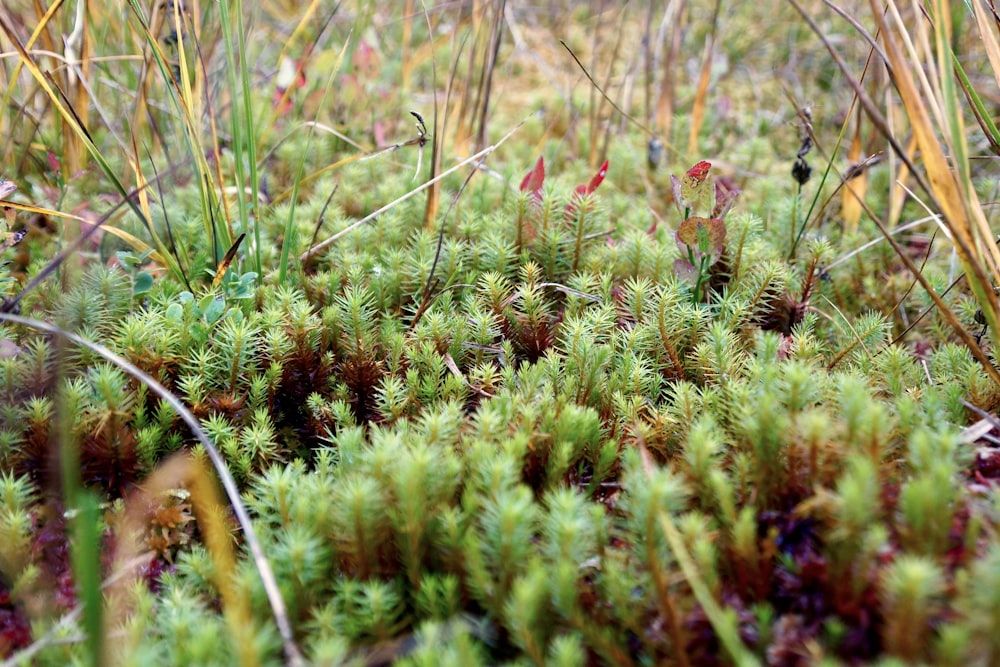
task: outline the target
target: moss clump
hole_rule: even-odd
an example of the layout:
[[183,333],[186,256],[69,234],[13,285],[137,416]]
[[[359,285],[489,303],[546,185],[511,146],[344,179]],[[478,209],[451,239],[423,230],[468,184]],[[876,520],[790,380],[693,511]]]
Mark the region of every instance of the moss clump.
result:
[[[15,230],[19,209],[0,222],[0,294],[3,304],[109,348],[160,382],[194,414],[236,480],[284,603],[292,637],[282,637],[249,540],[198,475],[179,475],[174,453],[188,451],[191,470],[209,457],[169,405],[122,368],[20,323],[0,323],[0,652],[37,664],[284,664],[293,640],[311,664],[475,665],[928,663],[948,665],[996,663],[1000,575],[995,427],[963,428],[1000,404],[989,342],[971,346],[932,302],[901,260],[920,257],[922,275],[966,327],[974,326],[978,305],[931,238],[906,237],[898,254],[882,246],[851,253],[874,232],[836,217],[837,189],[818,164],[839,129],[821,112],[736,114],[731,103],[778,97],[777,87],[704,98],[731,81],[729,62],[761,63],[757,43],[743,31],[715,47],[718,21],[696,6],[662,24],[678,31],[647,59],[681,73],[682,46],[708,55],[697,76],[648,82],[646,115],[669,134],[670,153],[600,100],[569,89],[563,108],[505,89],[500,113],[491,73],[508,31],[536,49],[547,18],[460,9],[427,26],[362,3],[331,19],[304,54],[268,43],[250,61],[228,12],[200,23],[170,3],[149,28],[134,6],[140,32],[106,33],[151,50],[164,79],[127,74],[146,111],[132,119],[146,155],[119,154],[115,127],[93,127],[108,182],[121,171],[140,184],[127,218],[108,212],[103,233],[83,237],[36,219]],[[28,193],[87,222],[102,185],[64,123],[47,120],[29,135],[11,132]],[[546,103],[547,117],[461,173],[362,222],[423,179],[484,146],[510,111]],[[565,43],[599,63],[613,100],[635,77],[580,6]],[[454,58],[440,119],[404,111],[414,91],[435,85],[433,61]],[[899,174],[874,173],[867,203],[899,218],[924,210],[887,194]],[[823,80],[799,83],[820,93],[836,85],[831,65],[791,37],[780,48],[824,71]],[[265,95],[253,96],[236,75],[270,65],[282,59]],[[398,36],[410,60],[390,62],[369,27]],[[617,25],[621,43],[642,43],[642,27],[623,12]],[[329,105],[311,72],[329,71],[340,93]],[[54,136],[66,142],[64,159],[35,155]],[[678,156],[679,136],[719,157]],[[85,262],[45,261],[74,242]],[[218,65],[229,81],[222,93],[201,77]],[[746,2],[729,12],[755,27],[757,6]],[[969,168],[969,192],[984,192],[989,180]],[[180,128],[183,151],[163,139],[166,128]],[[39,274],[48,278],[15,299],[19,286]],[[325,238],[322,251],[295,257]]]
[[[762,660],[805,660],[816,651],[853,659],[887,654],[926,660],[952,645],[983,601],[960,583],[989,564],[990,505],[964,481],[971,464],[955,437],[966,412],[955,399],[989,387],[966,351],[946,346],[929,357],[925,376],[916,358],[888,341],[887,322],[875,313],[856,316],[848,341],[806,309],[787,332],[767,330],[790,292],[829,291],[809,267],[800,279],[794,267],[767,261],[768,238],[756,220],[736,214],[725,251],[742,262],[706,301],[650,263],[615,259],[638,250],[622,242],[585,245],[580,264],[612,270],[549,273],[526,253],[499,271],[481,268],[498,240],[469,228],[440,262],[450,287],[413,319],[420,288],[406,281],[417,265],[385,263],[396,254],[418,262],[428,237],[399,230],[378,244],[358,244],[332,253],[330,266],[380,266],[374,274],[324,269],[305,279],[305,289],[261,288],[253,299],[176,295],[155,284],[149,307],[118,318],[77,317],[78,329],[94,333],[178,392],[202,419],[244,487],[296,631],[311,658],[393,655],[417,664],[433,651],[483,662],[524,657],[537,662],[589,659],[622,665],[667,659],[695,665],[722,655],[727,633]],[[9,484],[45,488],[46,434],[54,425],[48,386],[75,407],[72,429],[86,483],[120,494],[187,438],[162,405],[113,369],[54,352],[44,340],[21,338],[25,351],[3,362],[0,384],[11,389],[4,411],[5,462],[21,475]],[[226,632],[217,614],[210,558],[186,528],[183,538],[155,550],[165,569],[150,592],[135,591],[141,613],[125,629],[148,637],[130,654],[191,661]],[[11,497],[4,525],[14,532],[4,570],[15,588],[25,588],[35,567],[30,535],[16,526],[32,521],[31,503]],[[240,577],[263,628],[268,614],[260,582],[248,563]],[[108,300],[129,303],[129,282],[110,279]],[[258,648],[263,659],[277,659],[280,645],[265,631]],[[707,616],[698,586],[727,611],[720,619]],[[77,312],[78,289],[55,304],[56,312]],[[662,521],[677,525],[682,554],[669,543]],[[696,564],[697,581],[678,575],[680,558]],[[814,268],[830,248],[813,244]],[[229,661],[221,646],[211,660]],[[964,656],[987,649],[974,642]]]

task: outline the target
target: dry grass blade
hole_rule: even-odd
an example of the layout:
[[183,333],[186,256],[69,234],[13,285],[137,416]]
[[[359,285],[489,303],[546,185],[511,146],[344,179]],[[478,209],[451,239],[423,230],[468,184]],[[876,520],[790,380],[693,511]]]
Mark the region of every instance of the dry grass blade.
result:
[[215,468],[241,528],[261,579],[279,631],[288,663],[295,666],[304,664],[301,654],[296,644],[284,602],[275,577],[254,529],[249,513],[243,502],[238,488],[222,455],[202,428],[198,420],[177,397],[151,376],[127,360],[104,347],[46,322],[0,312],[0,320],[25,326],[64,338],[84,348],[117,366],[147,387],[174,410],[191,430],[205,450]]
[[[121,570],[140,557],[147,547],[140,538],[147,525],[146,515],[151,504],[157,502],[169,491],[180,488],[188,489],[197,522],[213,564],[213,583],[221,596],[222,606],[241,665],[248,667],[259,665],[259,659],[253,652],[251,611],[246,591],[237,585],[237,562],[230,533],[214,481],[205,466],[188,452],[179,452],[158,466],[143,483],[141,492],[129,496],[126,502],[125,518],[116,535],[114,563],[122,563]],[[106,600],[108,611],[104,616],[104,635],[108,636],[125,621],[129,610],[121,603],[125,598],[130,580],[118,576]],[[110,656],[105,656],[105,661],[111,663]]]
[[[56,218],[65,218],[89,225],[95,224],[91,220],[68,213],[31,205],[12,202],[0,199],[0,207],[13,209],[25,212]],[[135,250],[141,253],[149,251],[149,256],[153,261],[166,265],[165,257],[137,237],[123,230],[106,224],[102,229],[106,232],[118,237],[127,243]]]
[[[104,228],[105,224],[120,209],[127,204],[135,210],[137,206],[134,201],[140,192],[134,189],[95,222],[91,222],[88,228],[84,232],[73,239],[54,257],[15,295],[4,300],[0,305],[0,312],[10,312],[17,308],[21,300],[25,295],[36,287],[64,263],[68,257],[79,249],[91,237],[99,230]],[[154,179],[158,184],[161,178],[174,172],[176,166],[159,175]],[[111,232],[127,241],[130,234],[121,230]],[[163,257],[167,262],[172,259],[168,257]],[[142,186],[147,188],[151,181]],[[138,249],[142,244],[136,240],[140,245],[134,246]]]
[[487,135],[487,124],[493,84],[493,77],[502,37],[506,0],[498,0],[494,3],[496,8],[491,18],[489,39],[482,65],[482,72],[480,76],[478,97],[479,103],[477,111],[478,117],[478,124],[476,140],[476,148],[481,149],[486,145]]
[[704,118],[708,89],[711,78],[714,46],[718,27],[721,4],[721,0],[717,0],[714,8],[711,29],[705,40],[702,56],[702,63],[691,114],[688,153],[689,157],[696,155],[698,148],[698,139]]
[[895,166],[898,161],[898,168],[890,170],[896,172],[896,176],[893,180],[894,184],[890,192],[888,226],[891,229],[896,227],[902,214],[908,193],[907,183],[910,179],[909,165],[916,159],[916,146],[915,139],[911,138],[906,148],[906,161],[898,160],[895,154],[891,154],[890,166]]
[[227,251],[222,260],[215,269],[216,273],[212,282],[212,289],[215,289],[221,283],[241,244],[247,236],[244,231]]
[[[145,220],[152,220],[148,189],[149,184],[142,170],[135,134],[131,138],[132,154],[129,159],[131,167],[136,179],[136,198]],[[166,246],[157,232],[155,226],[148,226],[147,230],[153,238],[154,244],[162,251],[157,253],[161,257],[170,257]],[[156,185],[160,185],[159,180]]]
[[[845,176],[844,188],[842,195],[841,211],[847,233],[854,234],[857,230],[862,212],[860,201],[864,199],[867,187],[867,174],[864,169],[860,169],[855,177]],[[862,157],[861,118],[860,111],[855,118],[854,131],[848,153],[848,158],[852,164],[860,164]]]
[[[899,258],[907,269],[921,285],[931,298],[935,307],[940,311],[945,320],[955,331],[964,344],[968,347],[973,356],[983,367],[993,381],[1000,386],[1000,373],[980,347],[977,340],[961,323],[956,315],[944,302],[942,297],[950,290],[951,286],[939,295],[923,274],[922,267],[917,267],[909,256],[893,237],[894,232],[890,231],[878,218],[865,201],[861,200],[860,204],[865,212],[878,228],[884,239],[888,241]],[[940,217],[931,214],[929,219],[939,221]],[[898,342],[899,338],[892,342]]]
[[[9,208],[20,211],[57,218],[66,218],[91,225],[93,221],[87,219],[71,213],[66,213],[41,206],[33,206],[29,204],[21,204],[0,198],[0,208]],[[160,264],[166,263],[162,255],[151,248],[143,241],[122,229],[106,225],[102,228],[110,234],[116,236],[127,243],[138,252],[151,251],[149,257],[154,261]]]
[[875,215],[863,200],[861,204],[866,213],[879,229],[884,238],[889,242],[898,257],[931,298],[945,320],[955,331],[961,340],[969,349],[974,358],[979,362],[992,380],[1000,387],[1000,373],[983,351],[977,341],[961,323],[955,313],[950,309],[923,274],[921,268],[916,266],[906,252],[894,239],[893,235]]
[[[149,219],[134,197],[127,192],[115,170],[94,142],[88,130],[74,108],[70,105],[62,91],[57,87],[50,73],[43,73],[33,59],[19,42],[13,29],[4,18],[0,15],[0,27],[15,47],[23,64],[39,84],[59,114],[60,118],[67,124],[86,147],[91,156],[126,203],[149,230],[152,230]],[[176,261],[160,247],[161,256],[170,269],[180,275],[181,271]],[[95,230],[91,229],[83,234],[71,234],[72,243],[83,236],[88,235]]]
[[[437,70],[436,66],[434,42],[430,41],[430,57],[433,86],[432,84],[434,107],[433,121],[432,152],[430,170],[430,179],[433,183],[428,192],[424,214],[424,229],[429,229],[436,218],[440,203],[440,186],[436,178],[442,167],[444,126],[446,122],[446,114],[439,113],[439,106],[437,94]],[[421,4],[424,18],[428,31],[428,35],[434,35],[426,3],[422,0]],[[450,97],[451,84],[449,80],[449,89],[447,97]]]
[[665,9],[660,30],[662,34],[668,27],[670,31],[666,52],[662,59],[662,72],[660,88],[656,109],[656,119],[655,126],[662,135],[665,142],[669,147],[673,121],[675,101],[674,68],[679,59],[683,25],[679,19],[686,3],[682,0],[672,0]]
[[[63,38],[64,52],[68,66],[64,79],[68,99],[72,100],[72,107],[78,115],[78,121],[82,127],[89,127],[90,99],[89,89],[87,85],[91,64],[89,60],[90,43],[85,3],[77,2],[75,9],[72,31]],[[69,131],[63,155],[64,169],[67,174],[75,173],[84,167],[86,162],[86,152],[81,134]],[[64,125],[68,131],[72,129],[68,120],[64,118]]]
[[[32,50],[36,42],[43,36],[48,25],[52,18],[62,5],[62,0],[56,0],[46,11],[44,15],[37,22],[29,38],[25,43],[25,49],[29,51]],[[12,94],[16,87],[15,85],[9,85],[5,91],[3,96],[0,100],[0,108],[7,108],[10,103]],[[23,61],[18,61],[15,65],[9,77],[9,81],[16,82],[19,76],[21,70],[24,65]]]
[[973,9],[977,27],[983,43],[997,86],[1000,87],[1000,40],[997,33],[998,22],[991,21],[980,1],[971,3]]
[[[220,152],[215,133],[215,123],[211,112],[209,115],[214,144],[207,151],[201,136],[199,119],[202,115],[197,81],[193,84],[189,72],[203,74],[204,66],[192,70],[185,55],[185,40],[191,41],[200,56],[201,50],[194,28],[186,29],[176,4],[171,18],[178,42],[179,78],[168,64],[168,59],[157,39],[153,27],[147,20],[137,2],[131,0],[130,7],[135,18],[139,22],[140,32],[147,45],[150,62],[155,62],[160,72],[170,101],[176,114],[182,121],[182,136],[192,162],[197,172],[206,238],[212,239],[213,244],[218,244],[220,234],[207,223],[214,218],[213,211],[223,204],[222,209],[228,224],[222,239],[228,245],[235,236],[229,208],[216,194],[217,189],[216,182],[224,183],[220,165]],[[140,185],[143,178],[136,158],[132,165]],[[215,173],[208,162],[208,155],[215,155]]]
[[[822,42],[853,89],[866,114],[883,135],[899,158],[942,213],[942,219],[958,252],[958,256],[978,302],[987,320],[995,345],[1000,341],[997,297],[974,249],[978,247],[973,236],[960,189],[942,151],[921,94],[918,90],[897,42],[878,7],[873,2],[872,9],[878,22],[885,50],[876,49],[886,60],[914,131],[917,146],[925,163],[926,177],[915,166],[909,154],[890,131],[887,121],[858,81],[853,77],[848,66],[810,14],[795,0],[788,0]],[[1000,374],[979,347],[974,338],[962,325],[899,245],[891,237],[887,229],[876,217],[871,216],[900,259],[931,297],[948,323],[984,368],[994,382],[1000,385]],[[861,34],[875,48],[875,40],[865,32]],[[990,239],[991,252],[996,253],[997,249]],[[977,210],[982,212],[977,200],[973,197]],[[862,30],[861,26],[854,24],[856,29]]]
[[[885,51],[898,90],[915,136],[934,197],[943,214],[943,218],[955,246],[965,274],[988,323],[995,345],[1000,343],[1000,306],[986,270],[991,270],[994,282],[1000,282],[1000,259],[988,225],[983,239],[983,225],[978,223],[978,218],[983,217],[978,201],[968,186],[968,177],[959,180],[957,174],[967,174],[965,141],[961,126],[960,114],[956,111],[951,72],[951,53],[943,54],[947,20],[937,20],[935,33],[938,46],[938,64],[943,66],[941,92],[945,99],[934,99],[935,85],[918,86],[910,69],[916,65],[905,58],[896,34],[906,39],[907,32],[900,22],[894,1],[888,6],[897,22],[891,26],[878,5],[872,2],[872,11],[879,25]],[[925,101],[934,103],[945,116],[949,127],[941,127],[936,131]],[[953,169],[941,148],[940,135],[944,135],[958,164]],[[937,17],[949,17],[948,2],[935,2]],[[920,23],[917,30],[926,31],[927,27]]]

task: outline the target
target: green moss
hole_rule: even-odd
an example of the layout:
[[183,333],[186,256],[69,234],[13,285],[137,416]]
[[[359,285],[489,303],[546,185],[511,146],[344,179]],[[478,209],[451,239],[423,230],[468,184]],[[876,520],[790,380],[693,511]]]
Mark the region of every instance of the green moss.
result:
[[[90,120],[114,171],[171,172],[145,190],[149,219],[116,215],[108,223],[171,256],[169,272],[149,261],[152,254],[112,233],[84,248],[85,269],[67,265],[24,296],[20,310],[98,342],[155,377],[191,409],[237,479],[283,599],[296,642],[312,664],[516,665],[765,663],[990,664],[996,661],[1000,576],[995,446],[961,433],[980,410],[996,411],[1000,390],[938,310],[919,318],[931,301],[885,243],[847,255],[875,234],[867,219],[850,235],[839,224],[835,178],[800,189],[787,174],[802,136],[792,109],[777,109],[790,69],[761,60],[775,53],[823,76],[793,80],[794,94],[822,97],[813,112],[815,139],[842,169],[831,116],[844,105],[839,73],[794,26],[771,51],[761,22],[750,2],[725,16],[696,155],[685,155],[700,62],[685,63],[711,33],[705,7],[680,18],[668,165],[647,166],[645,123],[660,128],[655,80],[645,109],[618,81],[647,88],[608,41],[611,24],[624,45],[642,32],[635,8],[592,16],[584,7],[527,17],[509,7],[509,30],[522,52],[555,21],[585,65],[636,120],[626,122],[585,86],[563,90],[563,71],[542,89],[497,77],[489,114],[475,113],[484,63],[459,53],[486,54],[482,18],[462,9],[431,14],[433,44],[424,23],[363,3],[334,16],[303,57],[307,82],[288,113],[268,108],[275,81],[264,79],[249,109],[264,122],[237,133],[261,138],[262,196],[252,202],[233,162],[251,155],[247,138],[218,136],[242,101],[202,89],[218,127],[182,151],[160,145],[168,129],[135,138],[148,152],[125,160],[102,121]],[[0,325],[0,609],[0,654],[54,631],[32,659],[41,665],[91,661],[75,615],[65,524],[77,511],[61,505],[57,441],[76,449],[84,484],[104,494],[103,577],[113,576],[111,550],[135,537],[137,553],[153,555],[127,587],[106,594],[130,609],[111,629],[118,664],[232,664],[250,654],[269,666],[287,659],[249,548],[234,527],[237,587],[247,593],[251,646],[236,638],[219,587],[220,565],[195,521],[163,543],[150,539],[164,517],[137,495],[180,449],[207,458],[170,407],[120,368],[20,324]],[[444,178],[437,217],[425,223],[425,195],[407,199],[301,263],[294,256],[406,193],[426,178],[432,151],[415,141],[362,160],[356,147],[411,140],[413,106],[433,125],[428,91],[454,86],[447,126],[429,129],[445,149],[438,173],[471,152],[481,122],[488,142],[525,109],[545,107],[545,115],[493,154],[464,190],[462,171]],[[30,193],[43,205],[90,214],[110,187],[91,169],[69,181],[46,171],[37,147],[59,143],[63,127],[46,116],[34,137],[9,132]],[[711,222],[712,236],[676,235],[684,202],[671,200],[670,172],[681,175],[702,157],[714,162],[712,177],[742,192],[732,212]],[[0,256],[0,296],[7,298],[72,239],[38,230]],[[940,294],[956,276],[947,252],[920,237],[900,236]],[[148,84],[149,119],[177,131],[164,80]],[[872,167],[868,202],[881,213],[898,173]],[[972,331],[978,306],[960,282],[943,298]],[[288,45],[263,38],[252,55],[263,73]],[[541,153],[548,172],[536,195],[517,184]],[[221,161],[205,170],[182,161],[217,140]],[[215,280],[226,239],[248,232],[227,270]],[[389,53],[404,24],[412,31],[408,64]],[[103,55],[117,36],[135,53],[142,35],[109,32]],[[605,158],[611,166],[600,190],[585,185]],[[136,537],[121,532],[130,511],[147,527]],[[535,66],[519,59],[508,70],[529,79]],[[716,191],[709,186],[692,202],[711,209]],[[499,63],[515,57],[503,28]],[[989,193],[989,174],[976,174],[974,190]],[[199,498],[182,511],[205,517]],[[925,214],[907,201],[904,219]]]

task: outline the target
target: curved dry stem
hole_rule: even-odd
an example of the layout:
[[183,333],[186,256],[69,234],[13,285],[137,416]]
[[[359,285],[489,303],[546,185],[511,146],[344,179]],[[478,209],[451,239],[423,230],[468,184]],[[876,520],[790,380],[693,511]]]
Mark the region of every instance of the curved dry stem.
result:
[[205,450],[215,468],[241,528],[264,587],[277,626],[282,639],[288,664],[298,666],[304,664],[301,653],[296,645],[284,602],[275,577],[254,530],[248,511],[241,498],[239,490],[221,454],[202,428],[198,420],[177,397],[151,376],[127,360],[104,347],[46,322],[0,312],[0,320],[18,324],[59,336],[89,350],[115,365],[145,385],[174,410],[191,430]]

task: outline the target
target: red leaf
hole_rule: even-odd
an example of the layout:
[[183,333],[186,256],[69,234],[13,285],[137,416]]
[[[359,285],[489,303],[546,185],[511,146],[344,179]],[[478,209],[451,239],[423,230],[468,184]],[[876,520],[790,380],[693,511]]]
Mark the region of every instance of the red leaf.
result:
[[680,180],[671,175],[671,181],[673,188],[675,201],[682,212],[686,215],[693,211],[704,211],[712,206],[715,190],[709,175],[711,164],[706,161],[700,161],[690,168]]
[[594,192],[603,181],[606,175],[609,162],[606,160],[598,171],[587,185],[581,185],[576,188],[576,193],[584,195],[588,195]]
[[700,161],[687,171],[686,175],[693,180],[696,187],[703,182],[711,167],[711,163],[706,161]]
[[698,269],[686,259],[678,259],[673,262],[673,267],[675,274],[680,280],[693,286],[696,284],[698,276]]
[[533,169],[529,171],[520,184],[520,191],[525,192],[530,192],[538,198],[540,198],[545,176],[544,163],[543,157],[540,157]]
[[571,203],[567,205],[566,214],[570,217],[575,216],[577,211],[576,202],[577,198],[585,197],[594,192],[603,181],[606,175],[608,167],[607,159],[588,184],[576,186],[574,199]]

